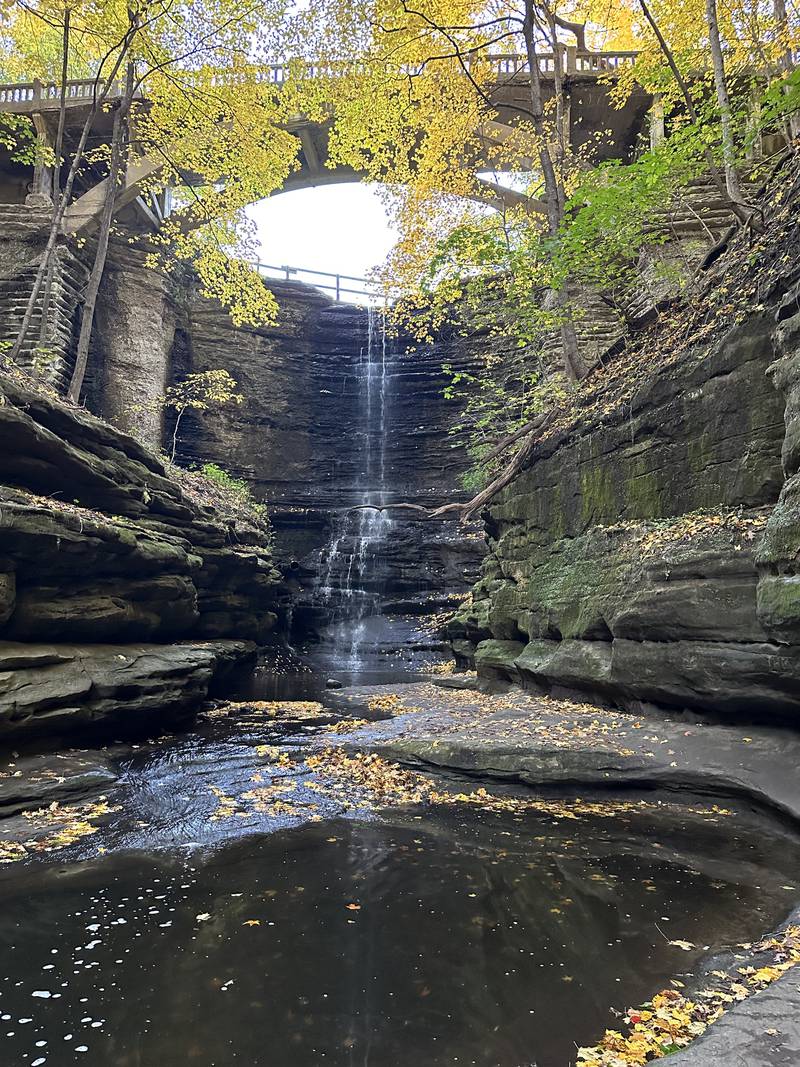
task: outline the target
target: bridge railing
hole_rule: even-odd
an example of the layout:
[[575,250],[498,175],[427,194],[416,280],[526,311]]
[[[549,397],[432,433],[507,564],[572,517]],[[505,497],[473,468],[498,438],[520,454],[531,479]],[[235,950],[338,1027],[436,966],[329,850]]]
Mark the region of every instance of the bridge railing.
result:
[[[16,106],[25,110],[36,110],[37,106],[46,108],[48,104],[59,104],[61,99],[61,84],[56,82],[43,82],[38,79],[28,82],[0,84],[0,109],[11,110]],[[78,104],[91,102],[97,87],[98,93],[102,91],[103,81],[96,83],[95,79],[69,80],[66,84],[66,97],[68,103]],[[115,81],[110,86],[108,95],[113,98],[122,95],[123,85],[122,81]]]
[[359,302],[352,297],[363,297],[371,301],[379,301],[383,299],[383,295],[378,285],[366,278],[284,265],[278,266],[256,261],[253,266],[261,276],[267,279],[303,282],[323,291],[332,293],[336,301],[351,303]]
[[[633,51],[593,52],[579,52],[573,46],[566,46],[557,53],[543,53],[537,56],[539,70],[545,77],[553,75],[558,64],[564,74],[611,74],[634,62],[638,53]],[[30,82],[0,83],[0,111],[32,112],[58,106],[61,100],[61,85],[52,81],[44,82],[35,79]],[[288,63],[276,63],[259,68],[253,73],[243,74],[238,77],[223,77],[212,84],[227,85],[254,80],[259,83],[281,85],[298,69],[296,65]],[[502,79],[527,74],[530,69],[525,55],[513,54],[482,55],[474,64],[484,67],[488,63],[497,77]],[[89,104],[98,86],[95,79],[69,80],[66,87],[67,105]],[[305,77],[335,77],[343,75],[354,68],[345,65],[327,64],[308,64],[301,68]],[[123,85],[118,80],[109,87],[108,99],[122,95]]]
[[[572,46],[566,46],[557,53],[543,53],[536,55],[540,73],[546,77],[553,76],[557,67],[565,75],[585,73],[593,74],[608,73],[612,74],[634,63],[639,53],[635,51],[591,52],[580,52]],[[515,54],[482,56],[477,62],[481,64],[490,63],[498,77],[511,77],[529,73],[530,67],[526,56]]]

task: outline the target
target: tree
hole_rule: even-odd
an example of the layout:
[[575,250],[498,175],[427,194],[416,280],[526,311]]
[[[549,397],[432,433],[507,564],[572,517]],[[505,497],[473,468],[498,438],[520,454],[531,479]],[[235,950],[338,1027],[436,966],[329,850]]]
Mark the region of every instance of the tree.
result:
[[[467,509],[479,508],[529,453],[524,442],[511,464],[497,470],[507,450],[559,404],[564,391],[541,355],[541,334],[560,329],[566,376],[579,379],[586,368],[570,365],[576,321],[589,298],[604,300],[623,320],[642,252],[653,258],[667,234],[664,209],[689,182],[710,171],[731,209],[745,222],[752,213],[736,185],[725,183],[744,164],[744,109],[730,103],[731,84],[744,101],[752,86],[763,91],[784,73],[778,60],[798,29],[784,26],[765,0],[734,0],[716,15],[723,64],[709,97],[707,76],[715,70],[705,0],[631,0],[610,10],[600,3],[552,7],[544,0],[501,1],[488,7],[447,0],[379,0],[362,9],[342,3],[311,6],[308,23],[333,67],[337,55],[343,61],[330,78],[305,89],[318,101],[336,105],[330,144],[331,164],[346,164],[387,186],[387,199],[401,236],[384,275],[388,291],[399,298],[399,314],[419,339],[430,339],[441,326],[486,329],[499,338],[490,361],[473,377],[455,375],[449,389],[461,394],[477,459],[490,485]],[[569,85],[558,65],[544,103],[538,60],[544,52],[559,52],[570,42],[597,46],[608,42],[641,50],[637,62],[621,72],[609,93],[622,104],[636,83],[663,98],[671,126],[669,140],[631,162],[597,168],[590,151],[580,156],[571,146],[564,119]],[[493,52],[527,52],[527,99],[498,112]],[[504,191],[475,173],[480,165],[528,173],[527,187]],[[724,129],[717,87],[725,82],[730,119]]]
[[134,89],[134,65],[129,61],[127,68],[124,93],[115,110],[110,149],[110,160],[107,179],[108,185],[102,209],[94,259],[84,299],[75,363],[66,397],[74,403],[79,401],[89,355],[89,349],[96,305],[106,262],[116,196],[127,171],[128,126]]
[[[94,255],[70,396],[77,400],[87,364],[94,309],[119,204],[167,185],[182,187],[177,210],[149,240],[149,263],[166,270],[179,259],[191,260],[206,293],[228,305],[235,322],[263,323],[275,318],[276,301],[254,272],[235,259],[238,251],[250,252],[243,208],[280,187],[295,163],[298,145],[287,129],[287,115],[280,90],[266,76],[265,58],[275,27],[285,12],[284,0],[189,0],[176,19],[173,0],[109,0],[103,4],[80,0],[67,9],[46,0],[12,2],[7,41],[9,47],[31,56],[27,73],[46,78],[55,66],[52,46],[42,55],[31,48],[31,26],[45,27],[51,44],[57,30],[62,44],[57,61],[62,73],[77,66],[94,78],[95,89],[76,144],[63,163],[66,175],[62,184],[56,180],[51,227],[11,357],[18,358],[43,289],[46,304],[54,256],[69,211],[82,194],[79,178],[88,161],[87,143],[98,117],[109,108],[115,112],[112,141],[103,159],[91,161],[104,167],[106,176],[95,188],[101,195],[87,226],[93,233]],[[117,91],[118,77],[127,70],[125,90]],[[126,175],[135,171],[138,183],[129,190]],[[63,162],[56,158],[57,180]]]
[[733,205],[745,205],[745,198],[742,191],[737,170],[732,111],[730,101],[721,39],[718,21],[716,0],[706,0],[706,18],[708,26],[709,41],[721,128],[722,151],[727,192]]
[[[95,79],[95,88],[87,116],[82,127],[63,190],[54,190],[55,202],[51,224],[45,247],[26,306],[19,332],[10,352],[10,359],[17,360],[27,337],[40,291],[51,266],[66,209],[71,200],[72,192],[79,169],[83,161],[87,143],[94,121],[107,98],[122,63],[128,54],[137,28],[129,21],[124,33],[114,41],[113,50],[102,57]],[[52,25],[52,15],[44,5],[39,14],[40,20]],[[65,14],[64,25],[64,48],[69,48],[69,28]],[[62,97],[60,112],[64,111],[65,103]],[[103,81],[105,65],[109,71]],[[13,24],[12,22],[10,38],[13,42]],[[56,166],[60,170],[60,161],[56,160]],[[26,14],[30,14],[30,9],[25,8]]]
[[[545,103],[540,76],[540,55],[555,51],[561,63],[565,38],[585,43],[584,25],[540,0],[522,0],[521,4],[501,2],[488,9],[458,1],[378,0],[367,9],[343,4],[314,4],[304,19],[333,76],[310,85],[298,77],[297,90],[304,108],[334,104],[335,115],[329,143],[330,163],[350,166],[388,187],[392,210],[401,230],[401,240],[386,273],[397,278],[392,294],[410,297],[425,271],[425,258],[451,230],[495,207],[530,214],[531,226],[554,237],[561,222],[568,186],[577,163],[565,132],[564,81],[557,70],[554,106]],[[499,87],[495,52],[528,52],[528,63],[517,74],[517,83],[526,78],[529,100],[506,105],[502,117],[495,99]],[[567,292],[554,288],[552,301],[559,311],[566,374],[578,379],[587,371],[580,361]],[[477,172],[494,168],[529,172],[529,186],[523,193]]]
[[193,373],[166,391],[161,406],[165,410],[171,410],[176,414],[171,440],[170,461],[175,462],[181,421],[188,410],[200,414],[215,412],[229,405],[240,405],[244,400],[244,396],[236,392],[237,382],[225,369],[213,369],[208,371]]

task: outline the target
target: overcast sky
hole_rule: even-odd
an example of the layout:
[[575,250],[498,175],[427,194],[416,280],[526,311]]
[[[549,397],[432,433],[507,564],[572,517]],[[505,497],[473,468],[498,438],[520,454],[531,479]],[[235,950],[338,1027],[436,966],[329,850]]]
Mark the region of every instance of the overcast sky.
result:
[[370,268],[383,262],[394,241],[394,235],[387,222],[383,205],[371,185],[341,184],[299,190],[274,196],[253,206],[249,213],[256,223],[261,244],[261,260],[268,264],[318,270],[364,277]]

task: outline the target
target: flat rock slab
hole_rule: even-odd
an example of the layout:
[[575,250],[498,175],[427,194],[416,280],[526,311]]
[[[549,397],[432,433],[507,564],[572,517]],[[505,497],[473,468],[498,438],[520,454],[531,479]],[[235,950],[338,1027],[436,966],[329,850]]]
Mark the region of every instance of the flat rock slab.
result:
[[255,649],[251,642],[234,640],[210,640],[161,644],[32,644],[0,641],[0,743],[36,736],[62,736],[77,729],[144,729],[151,723],[162,724],[171,717],[189,715],[206,697],[212,682]]
[[72,801],[93,795],[112,785],[119,777],[110,760],[100,752],[86,752],[71,751],[62,753],[48,753],[3,759],[0,763],[0,819],[22,811],[44,807],[56,802]]
[[800,737],[782,728],[722,725],[681,716],[648,718],[613,709],[532,695],[518,690],[493,696],[474,690],[452,689],[426,682],[403,685],[361,687],[326,695],[327,705],[356,718],[391,716],[348,733],[347,742],[350,747],[371,750],[396,761],[513,780],[535,786],[606,787],[652,787],[718,797],[741,797],[800,821]]
[[747,1067],[796,1067],[800,1062],[800,975],[792,971],[766,988],[738,1005],[719,1020],[685,1050],[667,1058],[671,1067],[718,1067],[724,1065]]

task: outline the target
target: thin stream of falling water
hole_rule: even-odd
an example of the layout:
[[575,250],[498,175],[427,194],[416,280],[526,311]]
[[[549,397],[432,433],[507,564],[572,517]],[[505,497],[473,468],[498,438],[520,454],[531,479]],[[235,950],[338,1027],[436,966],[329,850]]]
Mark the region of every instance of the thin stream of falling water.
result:
[[381,548],[391,527],[390,517],[379,509],[386,503],[386,451],[388,398],[387,341],[384,316],[371,307],[367,308],[367,343],[360,350],[357,368],[362,455],[357,484],[357,503],[367,506],[339,517],[334,522],[329,544],[323,552],[320,563],[320,595],[335,622],[335,640],[343,659],[351,669],[357,669],[361,662],[369,618],[377,613],[379,601],[378,567]]

